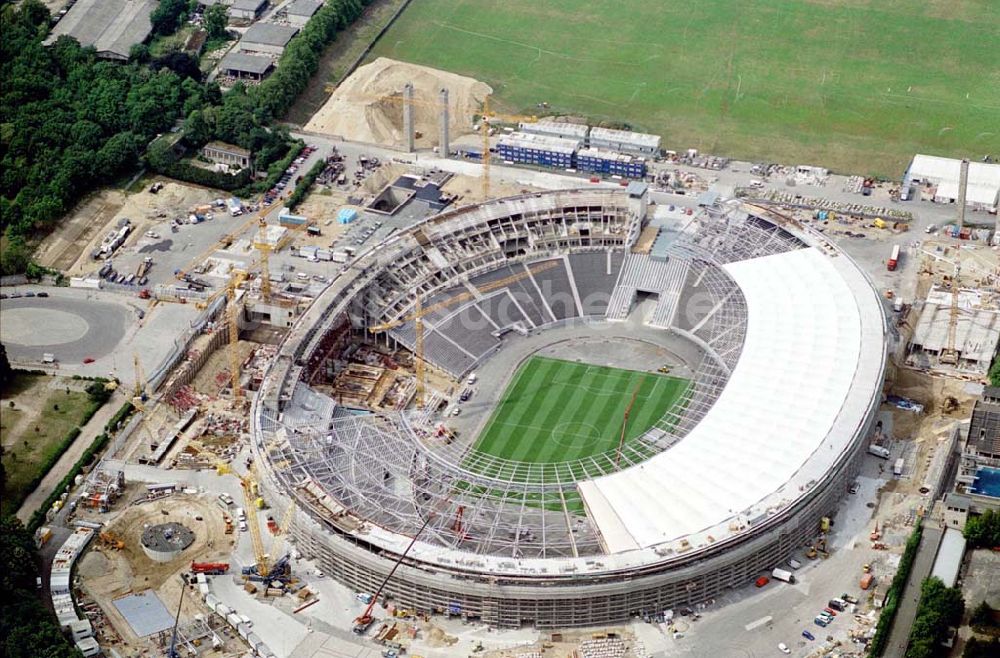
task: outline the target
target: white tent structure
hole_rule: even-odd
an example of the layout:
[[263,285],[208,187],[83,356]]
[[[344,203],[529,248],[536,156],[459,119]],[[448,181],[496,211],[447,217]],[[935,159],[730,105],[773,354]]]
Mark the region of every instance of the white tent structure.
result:
[[[953,203],[959,198],[959,184],[961,161],[957,159],[917,154],[913,159],[904,179],[904,183],[936,186],[934,200],[939,203]],[[969,167],[966,201],[968,206],[985,210],[995,210],[1000,202],[1000,164],[976,162],[970,162]]]

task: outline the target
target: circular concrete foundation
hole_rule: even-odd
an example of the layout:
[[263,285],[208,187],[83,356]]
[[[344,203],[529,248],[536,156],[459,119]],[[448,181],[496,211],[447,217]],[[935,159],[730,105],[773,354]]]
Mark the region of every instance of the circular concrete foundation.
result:
[[157,562],[168,562],[178,557],[182,551],[191,545],[195,538],[194,533],[186,527],[178,523],[171,522],[146,527],[143,531],[141,542],[144,551],[149,558]]

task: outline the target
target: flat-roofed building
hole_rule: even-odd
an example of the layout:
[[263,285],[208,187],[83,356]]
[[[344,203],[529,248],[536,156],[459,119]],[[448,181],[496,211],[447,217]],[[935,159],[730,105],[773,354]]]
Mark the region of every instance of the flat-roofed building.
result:
[[246,32],[240,42],[239,47],[240,51],[268,53],[280,55],[297,32],[299,28],[271,23],[258,22],[251,26]]
[[158,5],[157,0],[78,0],[69,11],[53,28],[45,44],[50,45],[63,35],[76,39],[83,46],[93,46],[101,58],[123,61],[128,60],[132,47],[145,41],[152,31],[150,16]]
[[237,165],[242,168],[249,166],[251,154],[250,151],[234,145],[219,141],[211,141],[202,148],[202,155],[213,162],[230,165]]
[[575,153],[581,144],[580,140],[567,139],[545,135],[530,134],[515,132],[501,138],[497,147],[497,153],[505,160],[513,162],[563,168],[571,168],[574,163]]
[[303,27],[319,10],[322,6],[322,3],[315,0],[294,0],[285,10],[287,19],[290,24],[297,27]]
[[255,20],[260,17],[268,5],[268,0],[233,0],[230,5],[229,12],[230,18],[242,21],[250,21]]
[[273,69],[273,62],[270,57],[259,55],[252,55],[242,52],[231,52],[224,57],[220,64],[220,69],[224,75],[235,78],[242,79],[262,80]]
[[519,124],[519,131],[524,133],[545,135],[567,139],[586,140],[590,129],[588,125],[548,120],[534,122],[523,122]]
[[590,130],[589,145],[593,148],[597,148],[648,156],[655,156],[659,154],[661,137],[657,135],[621,130],[595,127]]

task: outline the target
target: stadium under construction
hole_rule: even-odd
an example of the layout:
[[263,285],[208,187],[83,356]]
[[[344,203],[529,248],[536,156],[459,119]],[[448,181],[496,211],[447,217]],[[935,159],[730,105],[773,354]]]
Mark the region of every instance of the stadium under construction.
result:
[[[826,238],[784,217],[765,215],[733,201],[686,215],[652,212],[644,184],[525,195],[444,211],[358,255],[305,313],[285,338],[253,403],[253,449],[263,493],[275,506],[296,505],[290,531],[300,552],[357,592],[374,592],[398,563],[382,594],[402,608],[481,620],[493,626],[555,628],[609,624],[703,601],[745,584],[816,540],[821,518],[831,514],[858,472],[882,393],[887,329],[879,296],[858,266]],[[612,346],[628,341],[669,357],[673,374],[686,381],[673,396],[640,398],[649,427],[586,452],[567,451],[562,462],[483,450],[479,438],[520,367],[533,357],[578,344],[575,361],[636,371]],[[393,407],[367,410],[315,383],[341,377],[349,367],[339,356],[350,347],[419,353],[437,381]],[[443,426],[441,411],[473,380],[482,388],[458,435]],[[356,381],[377,369],[355,367]]]

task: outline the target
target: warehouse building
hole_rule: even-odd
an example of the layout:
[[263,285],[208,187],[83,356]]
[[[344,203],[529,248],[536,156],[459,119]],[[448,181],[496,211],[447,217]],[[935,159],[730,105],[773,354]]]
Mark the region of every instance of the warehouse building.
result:
[[519,132],[526,133],[551,136],[566,139],[580,140],[581,142],[586,140],[590,129],[588,125],[553,121],[549,120],[544,120],[536,122],[519,124]]
[[562,168],[572,168],[574,164],[575,154],[581,144],[580,140],[568,139],[543,135],[515,132],[501,138],[497,147],[497,152],[504,160],[512,162]]
[[230,5],[229,14],[230,18],[242,21],[251,21],[255,20],[261,16],[268,5],[268,0],[234,0]]
[[239,79],[262,80],[273,69],[273,60],[269,57],[249,54],[241,52],[231,52],[224,57],[220,64],[220,69],[225,76]]
[[622,130],[595,127],[590,130],[589,147],[653,157],[658,156],[660,149],[660,136],[655,135]]
[[583,171],[608,175],[616,175],[631,178],[644,178],[648,169],[644,159],[621,153],[597,148],[583,148],[577,153],[576,168]]
[[145,41],[152,31],[150,15],[158,5],[157,0],[78,0],[69,11],[53,28],[45,44],[50,45],[62,36],[72,37],[83,46],[93,46],[97,52],[98,57],[127,62],[132,47]]
[[[913,159],[904,177],[904,187],[915,185],[935,188],[933,195],[934,201],[940,203],[955,203],[959,196],[959,187],[961,160],[941,157],[918,154]],[[970,162],[968,170],[966,205],[974,209],[995,211],[1000,203],[1000,164],[976,162]]]
[[270,23],[255,23],[246,32],[240,42],[240,50],[246,52],[256,52],[280,55],[288,44],[298,31],[298,28]]
[[300,28],[306,25],[313,15],[317,13],[322,5],[322,3],[312,0],[295,0],[285,9],[287,21],[292,25]]

